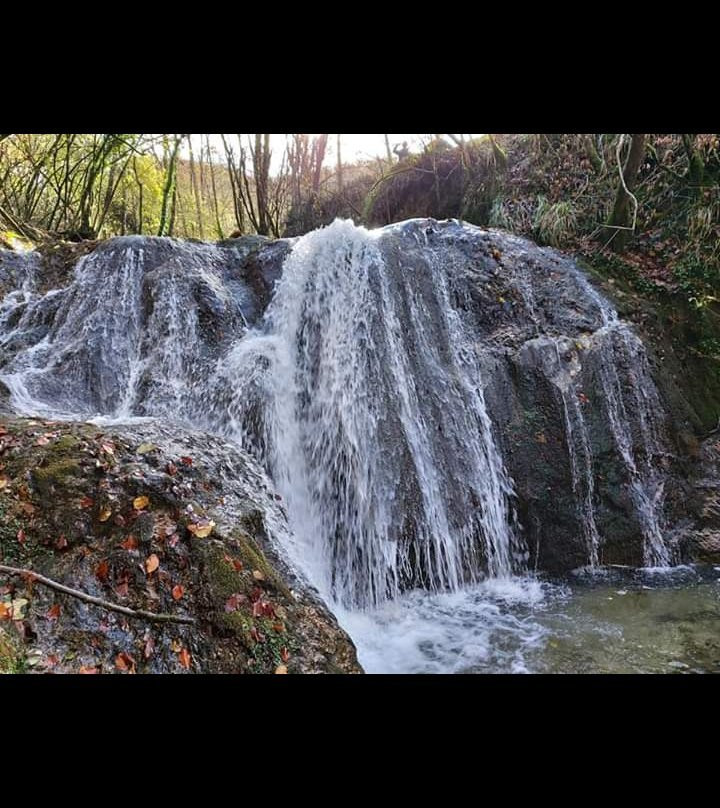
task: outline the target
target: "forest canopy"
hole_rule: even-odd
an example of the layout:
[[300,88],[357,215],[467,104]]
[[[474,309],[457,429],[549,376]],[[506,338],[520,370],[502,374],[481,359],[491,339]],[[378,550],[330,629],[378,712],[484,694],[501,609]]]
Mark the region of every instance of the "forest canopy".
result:
[[473,224],[506,229],[551,246],[596,255],[600,250],[643,285],[670,289],[703,306],[716,300],[720,275],[720,134],[540,134],[486,135],[438,134],[418,135],[411,145],[394,143],[392,135],[376,136],[384,146],[376,157],[344,162],[342,134],[0,134],[0,236],[7,244],[15,234],[35,242],[49,238],[76,241],[131,234],[214,240],[254,233],[270,237],[298,236],[343,216],[372,227],[415,217],[458,218]]

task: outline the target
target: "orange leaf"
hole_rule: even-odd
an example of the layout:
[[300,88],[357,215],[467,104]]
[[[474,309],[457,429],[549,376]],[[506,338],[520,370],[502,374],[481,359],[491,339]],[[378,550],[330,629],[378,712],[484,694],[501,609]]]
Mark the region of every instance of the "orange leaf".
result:
[[10,619],[12,611],[7,606],[5,602],[0,602],[0,620]]
[[275,671],[276,676],[277,675],[287,675],[288,673],[288,668],[284,665],[279,665]]
[[126,550],[130,551],[138,549],[139,544],[137,539],[134,535],[130,534],[124,542],[122,542],[120,546]]
[[116,658],[115,665],[118,670],[127,671],[132,674],[135,673],[136,663],[132,656],[122,651]]
[[84,509],[90,508],[94,505],[94,501],[92,498],[85,496],[80,502],[80,507]]
[[282,661],[286,664],[288,662],[290,658],[290,654],[287,648],[283,648],[280,653]]
[[60,617],[61,609],[59,604],[55,604],[50,609],[47,614],[48,619],[52,620],[56,620]]
[[95,675],[99,674],[99,670],[97,667],[87,666],[82,666],[79,670],[79,674],[84,675]]
[[107,581],[109,574],[109,565],[107,561],[101,561],[98,565],[95,571],[95,576],[102,582]]
[[148,576],[154,572],[159,568],[160,562],[158,556],[153,554],[146,559],[145,566]]
[[189,671],[191,662],[191,656],[186,648],[182,648],[179,654],[179,661],[182,667]]
[[134,510],[141,511],[148,507],[149,503],[149,499],[145,496],[134,498],[133,503]]
[[178,583],[172,590],[172,596],[175,601],[178,601],[182,599],[185,593],[184,587]]
[[235,571],[238,572],[242,571],[244,569],[244,565],[241,561],[237,560],[226,554],[225,553],[224,559],[227,563],[234,567]]

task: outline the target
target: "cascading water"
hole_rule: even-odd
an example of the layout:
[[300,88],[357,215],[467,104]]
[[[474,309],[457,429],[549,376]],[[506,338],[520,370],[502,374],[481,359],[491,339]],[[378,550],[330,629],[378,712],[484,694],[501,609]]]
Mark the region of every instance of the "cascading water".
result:
[[[664,539],[662,409],[642,343],[571,262],[520,239],[454,223],[418,220],[372,232],[342,221],[290,243],[236,242],[214,245],[139,238],[113,239],[77,264],[72,281],[59,291],[39,292],[35,256],[19,258],[0,308],[0,374],[18,411],[76,418],[149,416],[180,421],[239,442],[265,466],[282,498],[294,539],[286,551],[349,625],[365,632],[359,610],[380,608],[380,624],[403,603],[422,621],[421,644],[439,648],[433,615],[447,612],[448,605],[417,606],[418,590],[443,599],[445,593],[482,592],[459,610],[483,623],[498,616],[496,601],[517,597],[511,575],[525,572],[530,558],[526,538],[533,529],[535,560],[555,535],[554,524],[538,524],[533,509],[542,499],[539,467],[520,493],[513,481],[523,463],[522,438],[548,446],[552,465],[568,469],[575,522],[572,557],[592,566],[607,562],[606,527],[612,523],[597,466],[611,467],[641,532],[642,557],[647,566],[668,566],[673,556]],[[558,452],[523,407],[534,401],[559,430]],[[534,604],[540,591],[532,584],[524,590]],[[527,638],[539,636],[526,624]]]
[[[227,380],[248,379],[254,388],[262,371],[264,430],[259,440],[245,429],[233,436],[250,445],[260,445],[272,477],[287,502],[293,530],[310,541],[308,549],[325,578],[323,589],[345,606],[364,607],[397,597],[403,589],[454,590],[481,577],[484,564],[493,578],[510,575],[522,550],[511,529],[511,485],[505,473],[484,399],[482,374],[472,339],[450,303],[447,281],[441,265],[430,253],[396,271],[384,259],[381,236],[345,222],[303,238],[288,259],[263,328],[239,343],[221,370]],[[257,394],[240,385],[229,408],[240,422]],[[221,430],[225,421],[224,401],[215,425]]]

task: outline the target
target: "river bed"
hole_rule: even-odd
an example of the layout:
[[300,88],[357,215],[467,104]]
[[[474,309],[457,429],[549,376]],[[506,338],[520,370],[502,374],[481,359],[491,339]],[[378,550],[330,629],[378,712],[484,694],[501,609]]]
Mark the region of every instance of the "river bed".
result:
[[661,570],[604,569],[578,572],[565,579],[521,578],[491,581],[463,592],[435,595],[416,591],[375,611],[362,613],[339,612],[338,617],[358,647],[360,662],[368,673],[459,674],[503,674],[507,673],[572,674],[720,673],[720,568],[695,566]]

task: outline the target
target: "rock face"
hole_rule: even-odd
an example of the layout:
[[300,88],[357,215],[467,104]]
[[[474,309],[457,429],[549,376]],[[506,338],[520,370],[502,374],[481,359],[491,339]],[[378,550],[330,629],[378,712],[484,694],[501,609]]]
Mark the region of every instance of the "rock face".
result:
[[184,673],[275,673],[360,673],[353,645],[312,589],[280,559],[268,536],[268,524],[281,531],[284,520],[282,508],[268,489],[267,480],[249,458],[217,438],[152,423],[104,430],[91,425],[20,419],[0,420],[0,461],[5,484],[0,494],[0,565],[28,568],[64,585],[121,606],[193,620],[194,625],[127,617],[7,573],[0,574],[0,671]]
[[[702,477],[683,414],[669,404],[669,387],[659,384],[656,359],[571,259],[522,239],[453,222],[415,220],[370,235],[343,222],[298,242],[238,239],[216,245],[147,238],[117,238],[95,247],[64,279],[57,260],[54,290],[47,291],[40,257],[11,258],[0,252],[0,283],[6,295],[0,307],[0,373],[18,410],[52,416],[149,416],[190,425],[246,444],[269,468],[290,511],[297,505],[288,486],[303,480],[306,523],[317,527],[330,590],[348,605],[367,605],[408,587],[451,588],[484,575],[536,569],[559,573],[589,564],[663,565],[693,558],[714,558],[714,527],[692,506],[693,476]],[[277,439],[295,434],[292,457],[280,457]],[[292,372],[279,376],[281,359]]]

